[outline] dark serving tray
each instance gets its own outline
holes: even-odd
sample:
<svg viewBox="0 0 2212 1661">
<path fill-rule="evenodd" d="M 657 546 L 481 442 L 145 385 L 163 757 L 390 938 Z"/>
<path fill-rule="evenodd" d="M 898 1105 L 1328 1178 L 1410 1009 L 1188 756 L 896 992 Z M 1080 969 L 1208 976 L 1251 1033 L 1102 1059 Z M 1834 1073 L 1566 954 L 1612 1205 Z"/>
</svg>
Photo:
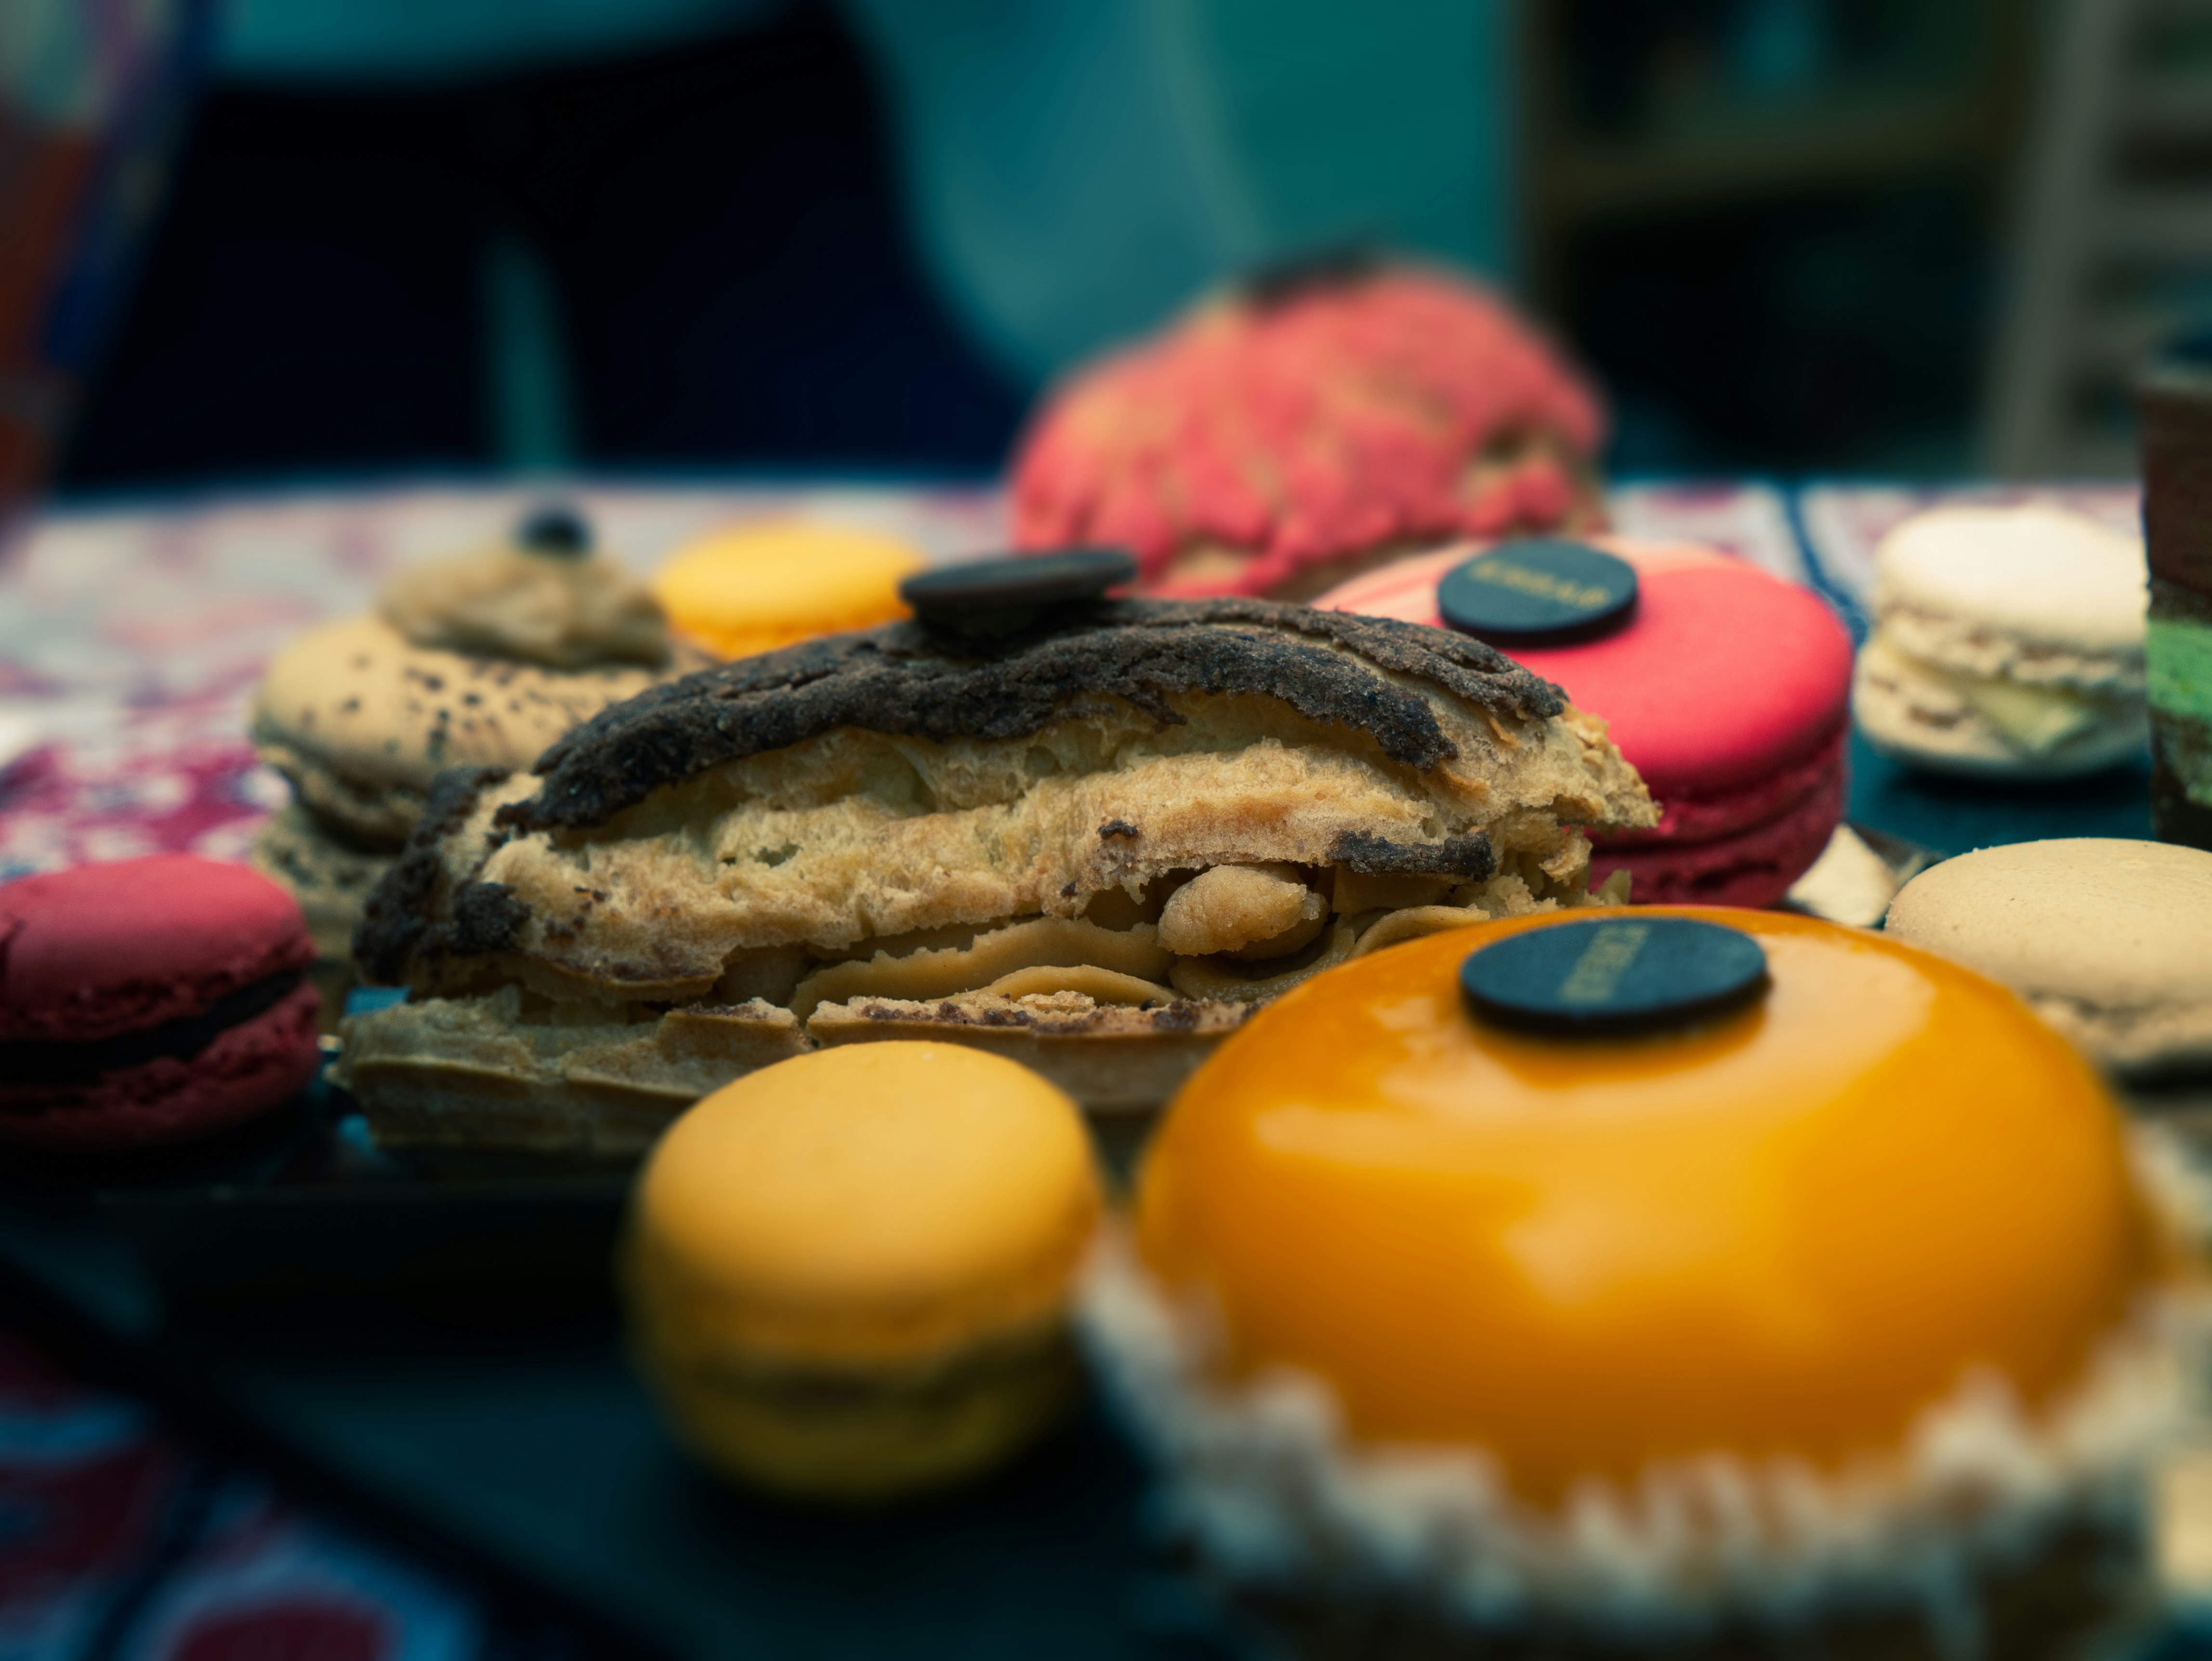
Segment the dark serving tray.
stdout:
<svg viewBox="0 0 2212 1661">
<path fill-rule="evenodd" d="M 77 1200 L 135 1255 L 156 1290 L 175 1311 L 229 1318 L 283 1318 L 295 1313 L 470 1317 L 490 1305 L 511 1320 L 611 1312 L 614 1298 L 608 1269 L 629 1184 L 622 1173 L 514 1164 L 489 1173 L 428 1174 L 377 1151 L 351 1098 L 319 1079 L 274 1117 L 210 1144 L 119 1160 L 11 1153 L 0 1177 L 0 1202 Z"/>
<path fill-rule="evenodd" d="M 537 1597 L 596 1655 L 954 1658 L 1097 1657 L 1101 1661 L 1258 1661 L 1240 1629 L 1149 1542 L 1139 1464 L 1094 1402 L 1011 1469 L 969 1492 L 908 1510 L 854 1513 L 811 1510 L 732 1491 L 702 1474 L 672 1445 L 624 1356 L 609 1273 L 628 1189 L 626 1176 L 519 1164 L 464 1173 L 416 1168 L 376 1151 L 351 1100 L 319 1080 L 277 1116 L 211 1145 L 126 1160 L 0 1159 L 0 1325 L 19 1323 L 97 1354 L 97 1371 L 156 1398 L 204 1435 L 320 1497 L 362 1512 L 402 1544 L 489 1580 L 509 1608 Z"/>
<path fill-rule="evenodd" d="M 1139 1463 L 1095 1403 L 1011 1468 L 971 1491 L 910 1509 L 857 1513 L 809 1510 L 728 1489 L 698 1471 L 670 1441 L 627 1364 L 617 1326 L 605 1317 L 526 1321 L 490 1306 L 472 1323 L 358 1314 L 318 1321 L 296 1306 L 278 1321 L 165 1311 L 161 1296 L 100 1208 L 77 1197 L 0 1206 L 0 1324 L 60 1325 L 106 1353 L 121 1384 L 157 1398 L 191 1427 L 318 1498 L 354 1509 L 434 1561 L 485 1573 L 573 1622 L 592 1655 L 813 1658 L 829 1661 L 1022 1661 L 1047 1655 L 1109 1661 L 1261 1661 L 1261 1655 L 1153 1541 Z"/>
<path fill-rule="evenodd" d="M 970 1493 L 911 1510 L 857 1515 L 805 1511 L 726 1490 L 698 1473 L 670 1443 L 626 1363 L 609 1295 L 608 1258 L 622 1218 L 623 1182 L 605 1177 L 429 1177 L 375 1154 L 340 1095 L 316 1089 L 280 1123 L 192 1155 L 126 1168 L 9 1165 L 0 1174 L 0 1315 L 62 1323 L 112 1352 L 145 1389 L 281 1466 L 414 1529 L 577 1617 L 611 1653 L 923 1661 L 1054 1656 L 1112 1661 L 1214 1661 L 1265 1654 L 1170 1560 L 1151 1529 L 1140 1464 L 1095 1404 L 1017 1466 Z M 2006 790 L 1914 777 L 1854 743 L 1851 819 L 1937 854 L 2044 837 L 2148 835 L 2147 775 L 2140 767 L 2068 784 Z M 2179 1628 L 2151 1647 L 2160 1661 L 2212 1657 L 2212 1637 Z M 2212 1110 L 2185 1093 L 2157 1108 Z"/>
</svg>

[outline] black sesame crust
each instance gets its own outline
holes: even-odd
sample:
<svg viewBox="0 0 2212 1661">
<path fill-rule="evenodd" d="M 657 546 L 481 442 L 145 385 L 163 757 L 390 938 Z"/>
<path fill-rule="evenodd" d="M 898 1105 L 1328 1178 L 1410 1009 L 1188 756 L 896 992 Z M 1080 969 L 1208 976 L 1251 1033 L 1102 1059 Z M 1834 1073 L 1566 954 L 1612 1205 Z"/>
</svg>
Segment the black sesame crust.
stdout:
<svg viewBox="0 0 2212 1661">
<path fill-rule="evenodd" d="M 498 823 L 519 832 L 599 825 L 665 784 L 845 727 L 936 739 L 1025 738 L 1104 697 L 1120 698 L 1165 727 L 1182 721 L 1169 699 L 1184 694 L 1268 696 L 1311 720 L 1364 732 L 1392 758 L 1425 772 L 1458 753 L 1419 691 L 1380 681 L 1346 654 L 1391 674 L 1427 683 L 1511 721 L 1552 717 L 1566 707 L 1559 691 L 1473 638 L 1419 625 L 1250 599 L 1226 599 L 1190 602 L 1114 601 L 999 641 L 962 640 L 911 621 L 806 643 L 723 665 L 651 689 L 595 716 L 548 748 L 532 770 L 546 781 L 536 796 L 501 807 Z"/>
<path fill-rule="evenodd" d="M 1328 850 L 1328 861 L 1361 876 L 1408 875 L 1449 876 L 1468 880 L 1486 880 L 1497 872 L 1497 858 L 1488 833 L 1481 831 L 1449 837 L 1438 843 L 1395 843 L 1371 832 L 1345 831 L 1334 839 Z"/>
<path fill-rule="evenodd" d="M 706 670 L 611 707 L 548 749 L 534 769 L 545 781 L 536 796 L 501 806 L 489 834 L 495 843 L 532 830 L 599 825 L 663 785 L 845 727 L 930 738 L 1019 739 L 1115 696 L 1164 727 L 1182 721 L 1168 698 L 1182 692 L 1272 696 L 1309 718 L 1364 732 L 1391 757 L 1425 771 L 1457 753 L 1419 692 L 1377 678 L 1359 663 L 1441 688 L 1510 721 L 1547 718 L 1565 707 L 1559 691 L 1482 643 L 1442 630 L 1235 598 L 1190 603 L 1110 602 L 1000 641 L 963 641 L 911 622 L 815 642 Z M 449 879 L 444 843 L 473 814 L 483 790 L 508 776 L 496 769 L 453 769 L 439 775 L 405 850 L 370 895 L 353 945 L 357 963 L 373 982 L 398 985 L 426 963 L 510 950 L 527 920 L 527 908 L 501 885 L 467 881 L 441 895 Z M 1442 874 L 1480 880 L 1495 873 L 1495 849 L 1480 831 L 1433 844 L 1399 844 L 1370 833 L 1347 832 L 1331 848 L 1331 861 L 1362 874 Z M 1138 826 L 1112 818 L 1097 827 L 1102 841 L 1137 837 Z"/>
<path fill-rule="evenodd" d="M 472 956 L 505 950 L 514 945 L 529 917 L 529 909 L 507 885 L 472 880 L 455 889 L 451 905 L 452 922 L 447 932 L 446 948 L 454 955 Z"/>
<path fill-rule="evenodd" d="M 483 789 L 509 776 L 502 769 L 453 768 L 438 774 L 427 799 L 423 816 L 399 858 L 371 891 L 352 943 L 355 959 L 371 983 L 399 984 L 406 979 L 406 964 L 429 933 L 439 937 L 428 944 L 446 951 L 498 950 L 498 945 L 460 945 L 459 895 L 456 895 L 454 923 L 434 922 L 437 891 L 446 873 L 441 843 L 469 819 Z M 487 934 L 482 917 L 468 930 L 472 940 Z M 507 898 L 507 891 L 497 885 L 471 884 L 469 888 L 495 889 L 500 898 Z M 520 919 L 509 916 L 509 931 Z M 507 899 L 516 913 L 524 908 Z M 480 913 L 486 909 L 480 901 L 474 909 Z"/>
</svg>

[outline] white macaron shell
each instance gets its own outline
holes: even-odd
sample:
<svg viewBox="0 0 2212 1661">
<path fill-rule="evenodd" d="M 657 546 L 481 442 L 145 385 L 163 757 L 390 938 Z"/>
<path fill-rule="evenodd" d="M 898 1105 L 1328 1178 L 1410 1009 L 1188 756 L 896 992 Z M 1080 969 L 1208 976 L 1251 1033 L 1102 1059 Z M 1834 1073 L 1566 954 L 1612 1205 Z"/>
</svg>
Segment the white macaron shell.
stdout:
<svg viewBox="0 0 2212 1661">
<path fill-rule="evenodd" d="M 2141 653 L 2144 633 L 2148 574 L 2142 542 L 2084 516 L 2051 506 L 1949 507 L 1921 514 L 1894 528 L 1877 552 L 1877 608 L 1904 606 L 2043 642 L 2092 653 Z"/>
</svg>

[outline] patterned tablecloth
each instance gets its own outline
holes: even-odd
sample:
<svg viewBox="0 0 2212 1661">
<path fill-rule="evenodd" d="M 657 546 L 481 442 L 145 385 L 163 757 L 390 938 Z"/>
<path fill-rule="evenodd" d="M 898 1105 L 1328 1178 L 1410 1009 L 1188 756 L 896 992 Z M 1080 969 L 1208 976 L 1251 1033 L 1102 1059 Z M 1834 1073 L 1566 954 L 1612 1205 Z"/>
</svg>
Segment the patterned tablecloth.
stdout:
<svg viewBox="0 0 2212 1661">
<path fill-rule="evenodd" d="M 494 1653 L 485 1608 L 466 1586 L 368 1542 L 326 1517 L 293 1504 L 263 1479 L 209 1456 L 143 1401 L 87 1386 L 21 1338 L 0 1330 L 0 1661 L 49 1661 L 94 1655 L 131 1661 L 468 1661 Z"/>
</svg>

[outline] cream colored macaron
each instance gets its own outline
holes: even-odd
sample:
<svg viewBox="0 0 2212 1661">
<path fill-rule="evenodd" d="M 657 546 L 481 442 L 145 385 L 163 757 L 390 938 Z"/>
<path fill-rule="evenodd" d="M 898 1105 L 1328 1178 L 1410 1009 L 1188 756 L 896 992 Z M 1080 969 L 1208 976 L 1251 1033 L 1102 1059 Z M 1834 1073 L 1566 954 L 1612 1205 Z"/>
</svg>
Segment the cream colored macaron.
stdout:
<svg viewBox="0 0 2212 1661">
<path fill-rule="evenodd" d="M 419 820 L 431 782 L 443 768 L 463 765 L 525 768 L 550 744 L 592 715 L 667 678 L 669 672 L 624 662 L 572 669 L 416 645 L 382 617 L 372 613 L 325 624 L 295 639 L 270 663 L 256 698 L 251 733 L 259 756 L 290 780 L 299 800 L 316 815 L 365 843 L 398 847 Z"/>
<path fill-rule="evenodd" d="M 659 682 L 708 664 L 707 656 L 672 640 L 659 604 L 619 562 L 592 551 L 590 526 L 572 513 L 559 508 L 532 514 L 502 540 L 410 564 L 384 584 L 374 611 L 316 627 L 291 642 L 270 664 L 253 703 L 250 733 L 259 759 L 286 776 L 295 800 L 263 829 L 254 861 L 294 892 L 309 919 L 320 953 L 318 974 L 335 1011 L 350 979 L 349 942 L 369 891 L 423 815 L 431 783 L 441 770 L 462 765 L 519 770 L 579 723 Z"/>
<path fill-rule="evenodd" d="M 866 628 L 909 614 L 897 591 L 902 581 L 925 568 L 923 556 L 902 541 L 872 532 L 793 520 L 714 532 L 680 548 L 660 567 L 651 584 L 678 633 L 724 658 L 744 657 L 823 635 Z"/>
<path fill-rule="evenodd" d="M 561 510 L 531 516 L 507 539 L 407 566 L 384 584 L 375 611 L 327 624 L 295 639 L 270 665 L 252 707 L 252 737 L 261 759 L 287 776 L 300 803 L 325 828 L 368 849 L 396 850 L 418 822 L 431 781 L 442 769 L 462 765 L 520 769 L 582 720 L 707 660 L 673 645 L 659 604 L 619 562 L 592 551 L 588 525 Z"/>
<path fill-rule="evenodd" d="M 1898 939 L 1952 958 L 2012 988 L 2094 1057 L 2121 1074 L 2144 1077 L 2212 1067 L 2212 852 L 2150 841 L 2083 838 L 2028 843 L 1978 850 L 1933 867 L 1904 886 L 1889 909 L 1886 929 Z"/>
<path fill-rule="evenodd" d="M 738 1478 L 804 1496 L 877 1500 L 960 1480 L 999 1462 L 1051 1423 L 1071 1397 L 1078 1374 L 1065 1318 L 1072 1287 L 1103 1209 L 1091 1148 L 1074 1103 L 1018 1063 L 957 1044 L 881 1041 L 820 1050 L 758 1071 L 707 1098 L 677 1121 L 654 1149 L 636 1189 L 623 1278 L 638 1357 L 680 1437 L 706 1462 Z"/>
<path fill-rule="evenodd" d="M 1889 533 L 1878 550 L 1874 629 L 1857 658 L 1853 710 L 1861 732 L 1878 751 L 1909 764 L 1936 771 L 2008 778 L 2066 777 L 2094 770 L 2142 752 L 2147 741 L 2143 648 L 2148 575 L 2142 540 L 2054 506 L 1941 508 L 1911 518 Z"/>
</svg>

